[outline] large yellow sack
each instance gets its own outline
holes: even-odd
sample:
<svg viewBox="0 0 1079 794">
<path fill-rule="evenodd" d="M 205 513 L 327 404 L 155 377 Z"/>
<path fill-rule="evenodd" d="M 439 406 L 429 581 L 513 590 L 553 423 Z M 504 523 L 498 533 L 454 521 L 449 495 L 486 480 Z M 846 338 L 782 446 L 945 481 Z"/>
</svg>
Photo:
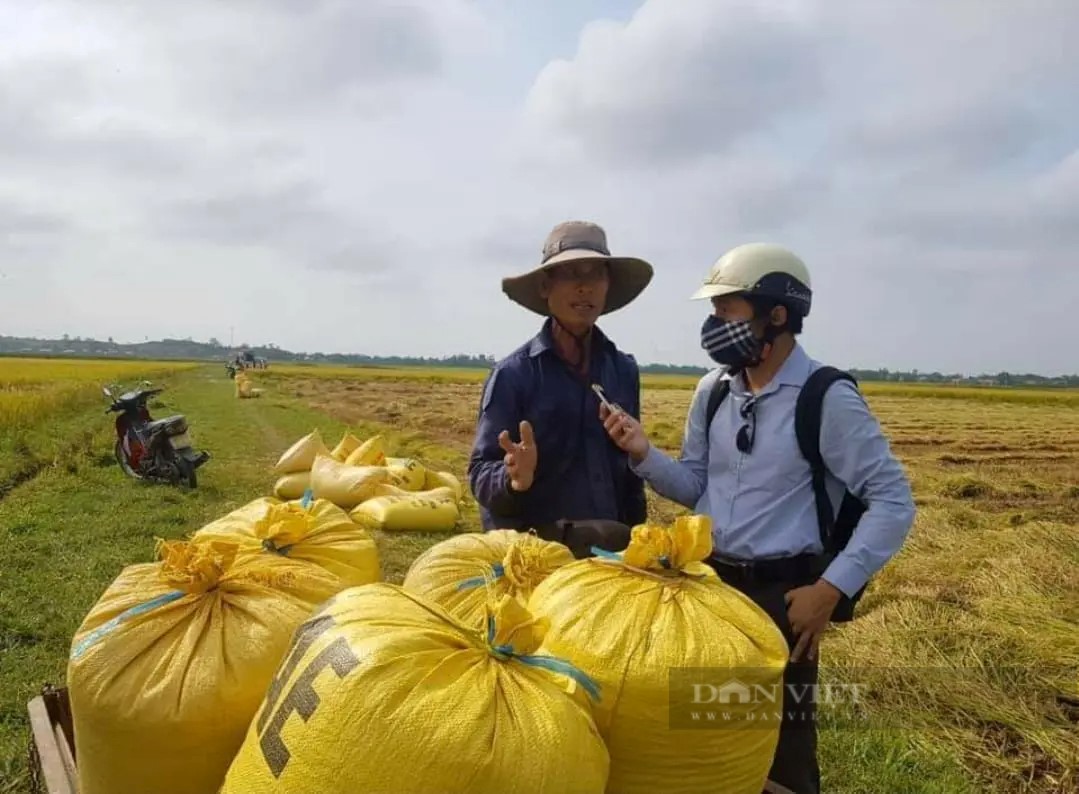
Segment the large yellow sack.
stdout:
<svg viewBox="0 0 1079 794">
<path fill-rule="evenodd" d="M 377 485 L 388 481 L 390 474 L 386 467 L 364 466 L 352 466 L 336 461 L 333 457 L 319 456 L 313 465 L 311 475 L 312 496 L 317 499 L 326 499 L 343 508 L 349 509 L 374 496 Z"/>
<path fill-rule="evenodd" d="M 390 472 L 389 483 L 408 491 L 419 491 L 425 489 L 426 469 L 416 459 L 386 457 L 386 468 Z"/>
<path fill-rule="evenodd" d="M 453 490 L 458 500 L 462 499 L 464 495 L 464 488 L 461 482 L 456 476 L 449 472 L 439 471 L 434 471 L 430 469 L 426 469 L 423 490 L 428 491 L 441 487 L 449 487 Z"/>
<path fill-rule="evenodd" d="M 311 471 L 303 471 L 285 475 L 276 482 L 274 488 L 274 494 L 278 499 L 289 500 L 302 498 L 307 490 L 311 487 Z"/>
<path fill-rule="evenodd" d="M 460 511 L 456 501 L 448 490 L 443 495 L 427 496 L 417 494 L 377 496 L 358 505 L 350 514 L 353 521 L 366 528 L 388 531 L 452 531 L 460 518 Z"/>
<path fill-rule="evenodd" d="M 274 472 L 284 475 L 310 471 L 316 457 L 320 454 L 328 455 L 329 451 L 325 446 L 320 431 L 316 429 L 295 443 L 283 454 L 275 465 Z"/>
<path fill-rule="evenodd" d="M 74 636 L 67 674 L 74 724 L 81 794 L 149 793 L 158 794 L 210 794 L 217 791 L 298 625 L 339 589 L 339 580 L 319 567 L 272 555 L 240 555 L 237 544 L 213 543 L 199 544 L 175 542 L 161 544 L 162 562 L 126 567 L 87 615 Z"/>
<path fill-rule="evenodd" d="M 609 757 L 592 721 L 586 692 L 596 693 L 591 682 L 563 661 L 534 655 L 545 626 L 509 597 L 492 608 L 491 631 L 466 627 L 435 605 L 394 585 L 382 583 L 346 590 L 302 626 L 228 774 L 222 794 L 533 794 L 540 792 L 601 794 L 606 784 Z"/>
<path fill-rule="evenodd" d="M 435 488 L 431 490 L 415 491 L 409 491 L 386 482 L 378 485 L 372 498 L 384 496 L 415 497 L 433 499 L 437 501 L 456 502 L 457 500 L 452 488 L 445 486 Z"/>
<path fill-rule="evenodd" d="M 346 431 L 331 453 L 332 458 L 342 463 L 346 461 L 347 457 L 353 452 L 361 446 L 361 440 L 351 433 Z"/>
<path fill-rule="evenodd" d="M 557 570 L 537 587 L 529 602 L 532 611 L 552 621 L 542 651 L 568 659 L 602 685 L 604 697 L 594 713 L 611 754 L 610 791 L 622 794 L 694 794 L 705 791 L 722 791 L 726 794 L 759 794 L 764 786 L 776 746 L 781 715 L 782 675 L 789 654 L 785 639 L 770 617 L 741 592 L 723 583 L 703 561 L 711 552 L 711 523 L 705 515 L 678 518 L 671 528 L 649 525 L 634 527 L 629 547 L 621 554 L 578 561 Z M 723 706 L 700 694 L 715 691 L 736 696 Z M 708 712 L 713 712 L 715 721 L 732 727 L 700 728 L 692 715 L 709 722 Z M 740 703 L 741 691 L 774 693 L 777 704 L 755 695 Z"/>
<path fill-rule="evenodd" d="M 375 542 L 364 529 L 356 525 L 345 511 L 326 500 L 284 502 L 268 498 L 259 498 L 203 527 L 193 535 L 193 541 L 220 540 L 239 543 L 244 551 L 262 554 L 274 554 L 318 565 L 342 579 L 342 588 L 380 581 L 379 557 Z"/>
<path fill-rule="evenodd" d="M 380 466 L 385 465 L 386 459 L 382 435 L 377 435 L 363 442 L 363 443 L 347 456 L 344 462 L 350 465 L 375 465 Z"/>
<path fill-rule="evenodd" d="M 534 535 L 511 530 L 496 530 L 483 533 L 471 533 L 454 536 L 431 547 L 413 561 L 402 584 L 406 590 L 434 601 L 467 625 L 481 627 L 489 595 L 511 595 L 527 601 L 535 587 L 557 569 L 575 561 L 572 552 L 562 544 L 543 540 Z"/>
<path fill-rule="evenodd" d="M 263 390 L 254 388 L 253 383 L 247 376 L 242 374 L 237 375 L 235 382 L 236 398 L 252 398 L 260 396 Z"/>
</svg>

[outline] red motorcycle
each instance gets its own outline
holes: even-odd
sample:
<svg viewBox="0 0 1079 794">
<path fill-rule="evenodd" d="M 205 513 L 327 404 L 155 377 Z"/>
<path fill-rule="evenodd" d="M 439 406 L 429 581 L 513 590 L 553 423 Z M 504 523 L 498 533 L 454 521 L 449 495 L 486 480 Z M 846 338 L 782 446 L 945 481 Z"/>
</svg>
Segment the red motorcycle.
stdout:
<svg viewBox="0 0 1079 794">
<path fill-rule="evenodd" d="M 105 413 L 118 413 L 115 423 L 117 438 L 114 449 L 117 460 L 123 472 L 134 479 L 197 487 L 197 469 L 210 458 L 209 453 L 196 451 L 193 447 L 186 418 L 180 414 L 157 420 L 152 418 L 147 407 L 147 400 L 161 393 L 163 388 L 151 388 L 150 382 L 145 381 L 135 390 L 116 396 L 110 388 L 103 386 L 103 393 L 112 403 Z"/>
</svg>

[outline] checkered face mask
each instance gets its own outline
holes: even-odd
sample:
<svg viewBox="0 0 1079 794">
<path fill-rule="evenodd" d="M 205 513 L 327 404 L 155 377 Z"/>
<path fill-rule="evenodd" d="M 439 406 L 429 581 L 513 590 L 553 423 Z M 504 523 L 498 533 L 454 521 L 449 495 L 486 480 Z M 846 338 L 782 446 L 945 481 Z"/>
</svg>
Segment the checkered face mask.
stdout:
<svg viewBox="0 0 1079 794">
<path fill-rule="evenodd" d="M 701 331 L 701 343 L 703 348 L 716 363 L 735 369 L 739 369 L 751 363 L 760 353 L 761 341 L 754 335 L 750 321 L 727 321 L 710 314 L 704 322 Z"/>
</svg>

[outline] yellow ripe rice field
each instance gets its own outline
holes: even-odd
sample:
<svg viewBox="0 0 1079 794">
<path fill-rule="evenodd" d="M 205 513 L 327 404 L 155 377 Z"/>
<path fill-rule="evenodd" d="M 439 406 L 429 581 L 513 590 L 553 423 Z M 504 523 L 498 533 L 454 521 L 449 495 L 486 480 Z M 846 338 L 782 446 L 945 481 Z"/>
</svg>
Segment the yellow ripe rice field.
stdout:
<svg viewBox="0 0 1079 794">
<path fill-rule="evenodd" d="M 20 482 L 73 450 L 86 447 L 91 429 L 85 422 L 73 422 L 71 418 L 95 406 L 106 407 L 101 386 L 118 382 L 128 389 L 147 379 L 151 380 L 192 369 L 196 364 L 176 362 L 11 358 L 0 358 L 0 497 Z M 94 424 L 100 425 L 100 418 L 95 417 Z"/>
<path fill-rule="evenodd" d="M 140 380 L 193 368 L 198 365 L 187 363 L 132 361 L 100 361 L 53 359 L 0 358 L 0 430 L 34 422 L 52 413 L 95 398 L 101 400 L 101 386 L 116 382 L 133 385 Z"/>
<path fill-rule="evenodd" d="M 822 764 L 832 767 L 833 790 L 846 790 L 834 769 L 852 771 L 847 754 L 871 753 L 907 734 L 913 757 L 954 759 L 972 788 L 942 781 L 927 782 L 925 791 L 1071 792 L 1079 790 L 1079 492 L 1079 392 L 1072 390 L 1027 390 L 868 383 L 862 389 L 910 477 L 918 506 L 916 523 L 902 551 L 872 582 L 856 622 L 830 631 L 822 646 L 823 679 L 866 685 L 869 715 L 886 725 L 881 731 L 837 731 L 822 740 Z M 311 373 L 278 369 L 281 390 L 351 425 L 373 424 L 403 429 L 408 437 L 431 439 L 462 469 L 466 464 L 481 393 L 480 378 L 447 380 L 433 385 L 427 372 L 374 373 L 365 369 Z M 642 419 L 655 445 L 677 456 L 695 378 L 670 378 L 656 385 L 644 378 Z M 650 517 L 664 523 L 685 510 L 649 491 Z M 856 791 L 893 791 L 883 779 L 878 790 L 853 786 Z"/>
<path fill-rule="evenodd" d="M 383 382 L 455 384 L 482 384 L 490 370 L 476 368 L 426 367 L 339 366 L 307 364 L 275 364 L 270 370 L 256 371 L 257 377 L 270 380 L 282 378 L 316 381 L 340 381 L 350 383 Z M 957 400 L 963 401 L 1069 405 L 1079 409 L 1079 390 L 1055 388 L 1010 388 L 959 386 L 932 384 L 869 381 L 861 384 L 862 390 L 870 395 Z M 643 390 L 681 390 L 694 388 L 699 380 L 697 375 L 643 373 L 641 378 Z"/>
</svg>

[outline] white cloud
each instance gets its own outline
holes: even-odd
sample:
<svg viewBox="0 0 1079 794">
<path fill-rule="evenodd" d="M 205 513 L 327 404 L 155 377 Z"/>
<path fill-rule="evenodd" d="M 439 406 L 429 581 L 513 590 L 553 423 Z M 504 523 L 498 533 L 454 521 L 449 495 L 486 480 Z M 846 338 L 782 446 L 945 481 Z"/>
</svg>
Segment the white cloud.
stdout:
<svg viewBox="0 0 1079 794">
<path fill-rule="evenodd" d="M 812 104 L 820 93 L 819 42 L 793 3 L 718 3 L 707 0 L 695 0 L 673 4 L 647 1 L 626 25 L 602 20 L 585 27 L 574 59 L 553 61 L 540 73 L 530 95 L 528 111 L 540 135 L 573 139 L 589 154 L 617 166 L 627 161 L 669 162 L 723 151 L 737 141 L 780 122 L 783 118 Z"/>
<path fill-rule="evenodd" d="M 558 220 L 584 216 L 605 225 L 614 251 L 641 254 L 656 264 L 656 278 L 637 304 L 603 321 L 615 340 L 644 360 L 706 361 L 696 342 L 703 308 L 686 300 L 716 255 L 748 239 L 770 239 L 794 247 L 810 264 L 817 293 L 805 340 L 815 356 L 840 364 L 951 369 L 1075 369 L 1047 339 L 1070 338 L 1069 306 L 1079 304 L 1079 280 L 1069 261 L 1079 239 L 1079 49 L 1079 6 L 1068 0 L 997 3 L 962 0 L 867 3 L 854 0 L 603 0 L 592 5 L 443 0 L 294 3 L 280 0 L 141 5 L 49 0 L 0 7 L 0 271 L 0 307 L 9 333 L 224 337 L 232 324 L 241 338 L 296 348 L 395 353 L 508 352 L 535 330 L 537 320 L 503 298 L 498 280 L 536 265 L 544 236 Z M 189 311 L 167 317 L 151 304 L 109 308 L 134 278 L 143 290 L 181 294 Z M 596 6 L 620 18 L 579 22 Z M 1016 285 L 1052 284 L 1051 295 Z"/>
<path fill-rule="evenodd" d="M 648 1 L 626 23 L 605 22 L 584 30 L 574 59 L 553 62 L 536 80 L 525 110 L 534 159 L 592 173 L 594 179 L 633 182 L 664 197 L 642 221 L 655 231 L 682 223 L 693 240 L 710 240 L 715 254 L 747 239 L 772 238 L 806 255 L 820 295 L 806 337 L 821 357 L 869 365 L 877 356 L 904 366 L 1061 369 L 1069 366 L 1034 340 L 1071 334 L 1067 313 L 1044 318 L 1037 298 L 1016 296 L 1016 278 L 1050 283 L 1079 304 L 1079 283 L 1069 263 L 1079 232 L 1074 160 L 1079 124 L 1079 52 L 1068 44 L 1079 32 L 1079 6 L 1063 2 L 1013 4 L 951 1 L 883 5 L 829 0 L 767 4 Z M 678 272 L 689 283 L 706 265 L 704 261 Z M 986 316 L 1003 310 L 1013 322 L 993 323 Z M 688 339 L 697 318 L 686 319 L 683 329 Z"/>
</svg>

